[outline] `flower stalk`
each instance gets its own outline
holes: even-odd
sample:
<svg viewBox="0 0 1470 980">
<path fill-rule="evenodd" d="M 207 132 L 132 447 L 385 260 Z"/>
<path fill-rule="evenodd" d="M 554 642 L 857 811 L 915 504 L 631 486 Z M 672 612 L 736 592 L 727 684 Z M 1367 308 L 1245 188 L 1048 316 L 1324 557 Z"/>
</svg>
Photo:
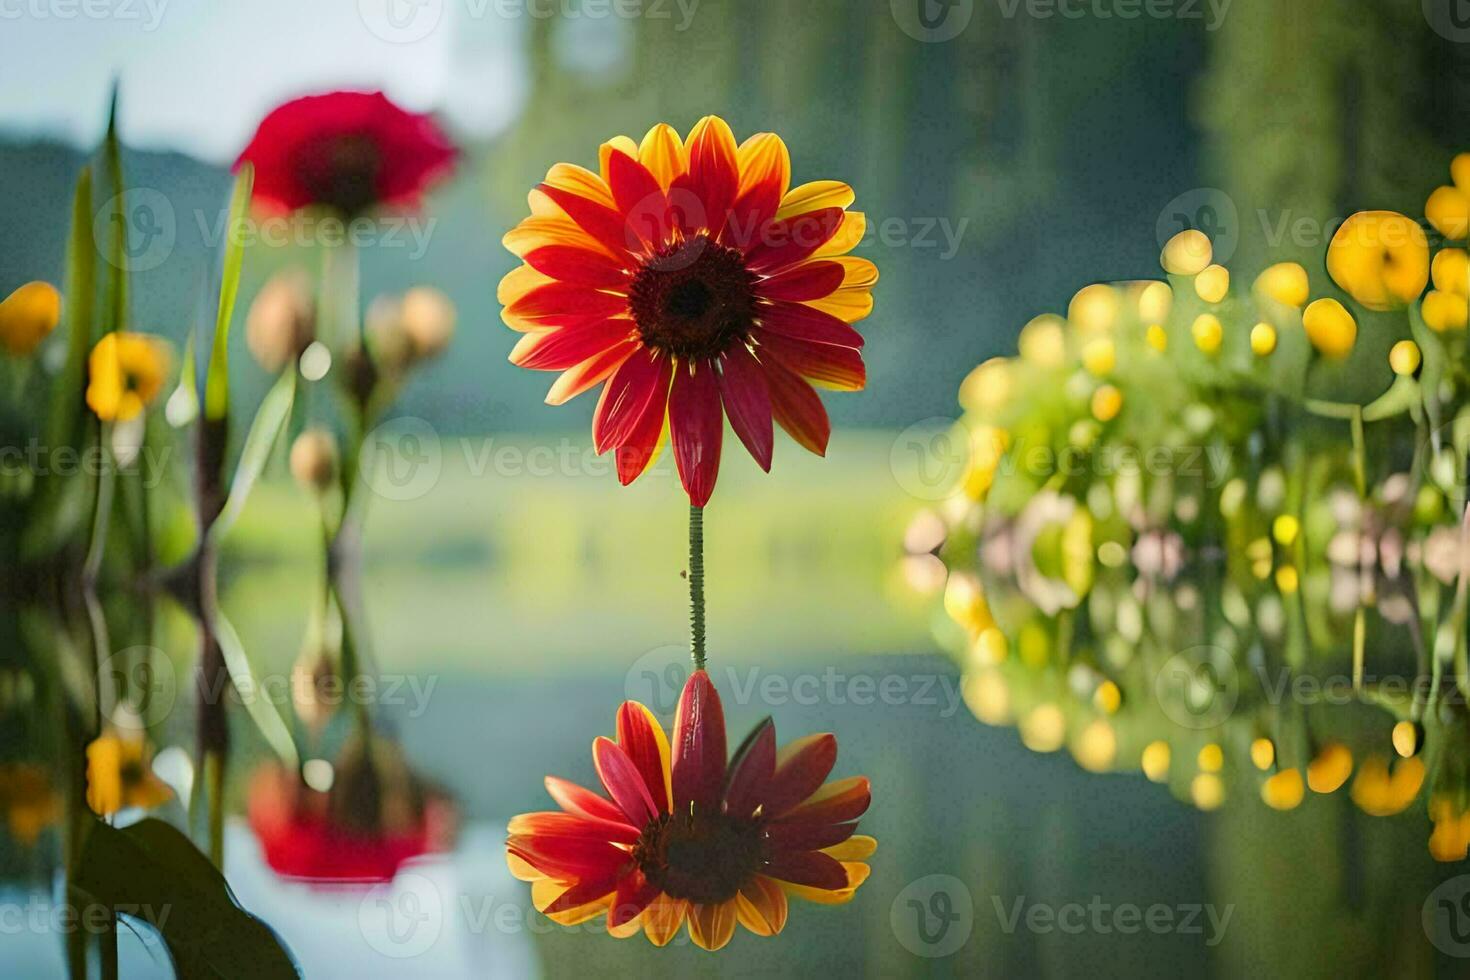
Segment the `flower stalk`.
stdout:
<svg viewBox="0 0 1470 980">
<path fill-rule="evenodd" d="M 706 642 L 704 576 L 703 507 L 691 506 L 689 518 L 689 566 L 688 573 L 690 597 L 691 653 L 694 670 L 699 671 L 704 670 L 706 663 Z"/>
</svg>

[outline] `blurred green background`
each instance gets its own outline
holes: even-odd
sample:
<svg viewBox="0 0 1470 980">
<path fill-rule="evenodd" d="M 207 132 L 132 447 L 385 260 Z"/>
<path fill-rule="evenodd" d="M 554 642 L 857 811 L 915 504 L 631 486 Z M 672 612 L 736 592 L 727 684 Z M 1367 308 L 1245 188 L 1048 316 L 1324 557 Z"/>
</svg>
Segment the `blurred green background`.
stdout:
<svg viewBox="0 0 1470 980">
<path fill-rule="evenodd" d="M 0 32 L 0 290 L 60 275 L 70 189 L 101 128 L 109 79 L 121 78 L 125 174 L 163 224 L 135 225 L 134 324 L 180 340 L 200 315 L 232 159 L 266 109 L 291 96 L 338 87 L 382 88 L 411 108 L 440 110 L 467 152 L 456 179 L 435 192 L 413 235 L 363 249 L 364 300 L 421 282 L 444 288 L 461 311 L 455 345 L 408 389 L 394 413 L 424 420 L 436 441 L 437 474 L 409 499 L 372 499 L 364 552 L 371 651 L 378 669 L 435 681 L 424 711 L 387 712 L 415 762 L 458 794 L 472 831 L 544 805 L 543 773 L 592 780 L 588 747 L 625 695 L 664 700 L 684 636 L 684 507 L 669 463 L 628 491 L 587 457 L 591 397 L 557 410 L 540 404 L 550 380 L 506 363 L 515 335 L 500 324 L 494 286 L 514 262 L 497 240 L 525 211 L 525 192 L 559 159 L 591 165 L 604 138 L 719 112 L 740 134 L 777 130 L 792 148 L 796 178 L 850 181 L 874 232 L 859 250 L 882 269 L 875 314 L 864 323 L 870 389 L 826 398 L 839 431 L 824 462 L 781 442 L 771 477 L 732 451 L 708 519 L 711 662 L 741 678 L 844 674 L 927 679 L 934 703 L 737 702 L 718 673 L 734 733 L 773 713 L 783 739 L 825 728 L 840 736 L 839 774 L 870 774 L 877 795 L 863 827 L 881 840 L 872 877 L 848 909 L 798 906 L 779 940 L 741 936 L 718 956 L 575 931 L 482 931 L 441 946 L 425 975 L 545 975 L 878 976 L 1463 976 L 1463 962 L 1435 953 L 1418 922 L 1425 896 L 1455 869 L 1431 866 L 1423 811 L 1369 821 L 1338 798 L 1315 798 L 1291 815 L 1268 813 L 1249 792 L 1217 814 L 1199 815 L 1136 776 L 1083 774 L 1069 759 L 1028 754 L 1009 730 L 984 728 L 950 698 L 960 675 L 931 638 L 934 598 L 911 592 L 897 570 L 903 526 L 921 506 L 894 470 L 895 432 L 956 410 L 955 389 L 974 363 L 1011 350 L 1020 325 L 1092 281 L 1156 277 L 1159 245 L 1187 224 L 1207 229 L 1241 283 L 1270 261 L 1298 258 L 1324 286 L 1321 256 L 1334 218 L 1366 206 L 1418 212 L 1470 124 L 1470 47 L 1416 3 L 1355 0 L 1046 4 L 1001 0 L 711 0 L 645 3 L 640 17 L 599 16 L 575 0 L 527 5 L 428 0 L 396 22 L 373 0 L 239 5 L 174 0 L 140 21 L 24 13 Z M 295 659 L 316 580 L 310 504 L 281 477 L 263 487 L 231 537 L 223 601 L 263 673 L 286 673 Z M 1234 910 L 1219 944 L 1197 934 L 1006 931 L 1000 909 L 1021 896 L 1033 903 L 1211 904 Z M 392 976 L 414 967 L 326 929 L 328 899 L 310 895 L 288 916 L 259 908 L 309 962 Z M 911 938 L 906 888 L 935 873 L 959 878 L 974 902 L 969 940 L 945 957 Z M 288 263 L 319 264 L 308 245 L 250 250 L 242 296 Z M 48 975 L 56 945 L 45 935 L 19 953 L 20 975 Z M 234 371 L 248 401 L 267 387 L 237 332 Z M 498 861 L 496 838 L 469 832 L 459 870 Z M 193 639 L 177 622 L 167 652 L 184 675 Z M 495 899 L 526 905 L 523 886 L 491 877 Z M 178 711 L 162 744 L 185 741 L 190 712 Z M 534 466 L 534 452 L 565 450 L 570 463 Z M 264 750 L 236 711 L 242 752 Z M 528 942 L 534 960 L 501 959 Z"/>
</svg>

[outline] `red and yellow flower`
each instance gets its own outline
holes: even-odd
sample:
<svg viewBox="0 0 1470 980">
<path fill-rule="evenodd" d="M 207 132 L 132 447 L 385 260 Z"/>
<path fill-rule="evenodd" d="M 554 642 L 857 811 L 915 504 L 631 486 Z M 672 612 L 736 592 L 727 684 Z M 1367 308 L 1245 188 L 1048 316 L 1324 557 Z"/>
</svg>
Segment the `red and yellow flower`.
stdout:
<svg viewBox="0 0 1470 980">
<path fill-rule="evenodd" d="M 875 840 L 853 834 L 871 799 L 869 780 L 861 776 L 825 783 L 836 759 L 836 740 L 831 734 L 810 735 L 777 752 L 772 721 L 761 722 L 727 763 L 724 721 L 720 700 L 706 672 L 692 674 L 679 701 L 671 745 L 653 714 L 639 702 L 625 702 L 617 714 L 616 739 L 595 739 L 593 761 L 607 796 L 551 776 L 545 785 L 561 811 L 524 814 L 511 820 L 507 859 L 513 874 L 531 883 L 534 906 L 560 924 L 574 925 L 606 914 L 608 933 L 623 939 L 642 931 L 656 946 L 666 945 L 686 922 L 693 942 L 712 951 L 729 943 L 738 924 L 761 937 L 780 933 L 786 922 L 790 895 L 830 905 L 850 900 L 870 872 L 865 860 L 875 851 Z"/>
<path fill-rule="evenodd" d="M 270 111 L 235 164 L 236 170 L 246 163 L 255 165 L 254 198 L 271 210 L 288 211 L 319 205 L 351 218 L 379 206 L 415 208 L 428 186 L 451 171 L 459 152 L 430 116 L 405 111 L 380 92 L 341 91 L 295 99 Z"/>
<path fill-rule="evenodd" d="M 871 262 L 847 255 L 865 235 L 865 217 L 847 210 L 856 196 L 847 184 L 826 179 L 791 188 L 791 162 L 786 146 L 774 133 L 757 134 L 738 146 L 726 122 L 713 116 L 702 119 L 684 140 L 669 125 L 654 126 L 639 144 L 623 135 L 601 145 L 599 173 L 566 163 L 556 164 L 530 195 L 531 214 L 504 238 L 506 247 L 525 262 L 502 281 L 499 292 L 505 323 L 524 334 L 509 359 L 527 369 L 562 372 L 545 400 L 554 405 L 603 384 L 592 427 L 596 451 L 616 450 L 618 476 L 625 485 L 645 472 L 670 438 L 680 476 L 695 506 L 706 504 L 718 476 L 724 418 L 763 470 L 770 470 L 775 419 L 805 449 L 824 455 L 831 425 L 814 387 L 859 391 L 867 382 L 860 334 L 850 325 L 870 314 L 877 269 Z"/>
</svg>

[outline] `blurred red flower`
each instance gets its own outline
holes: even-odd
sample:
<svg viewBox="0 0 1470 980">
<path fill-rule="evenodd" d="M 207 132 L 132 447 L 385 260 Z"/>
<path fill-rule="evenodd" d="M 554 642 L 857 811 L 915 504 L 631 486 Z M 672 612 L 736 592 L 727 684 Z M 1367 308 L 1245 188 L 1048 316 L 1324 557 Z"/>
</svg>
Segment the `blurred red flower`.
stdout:
<svg viewBox="0 0 1470 980">
<path fill-rule="evenodd" d="M 274 210 L 289 211 L 314 205 L 328 207 L 348 217 L 358 215 L 380 205 L 404 208 L 416 208 L 426 187 L 451 171 L 459 152 L 431 117 L 406 111 L 379 92 L 343 92 L 297 98 L 270 111 L 237 161 L 235 170 L 248 162 L 256 168 L 254 191 L 257 201 Z"/>
</svg>

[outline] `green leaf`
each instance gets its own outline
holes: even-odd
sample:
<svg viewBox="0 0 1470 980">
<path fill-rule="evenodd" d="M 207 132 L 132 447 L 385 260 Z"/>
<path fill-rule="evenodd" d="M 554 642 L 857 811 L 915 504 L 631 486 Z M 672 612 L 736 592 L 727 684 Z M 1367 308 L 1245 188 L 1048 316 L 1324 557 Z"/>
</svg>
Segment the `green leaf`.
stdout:
<svg viewBox="0 0 1470 980">
<path fill-rule="evenodd" d="M 121 162 L 121 152 L 117 123 L 120 84 L 115 82 L 112 93 L 107 131 L 104 143 L 104 159 L 107 169 L 112 206 L 110 220 L 111 236 L 108 261 L 110 265 L 108 285 L 107 318 L 103 326 L 104 332 L 127 329 L 127 230 L 124 195 L 125 191 Z"/>
<path fill-rule="evenodd" d="M 80 425 L 84 403 L 86 361 L 90 350 L 96 315 L 96 250 L 92 235 L 93 199 L 92 171 L 88 166 L 79 175 L 73 199 L 70 234 L 67 249 L 63 307 L 67 333 L 67 354 L 61 370 L 53 382 L 48 434 L 50 445 L 79 448 L 82 443 Z"/>
<path fill-rule="evenodd" d="M 256 680 L 242 642 L 229 621 L 212 598 L 207 598 L 204 611 L 220 647 L 232 682 L 253 721 L 271 748 L 284 763 L 293 768 L 299 767 L 299 754 L 290 731 L 276 707 L 270 700 L 267 692 Z"/>
<path fill-rule="evenodd" d="M 1411 333 L 1421 352 L 1422 362 L 1418 380 L 1424 399 L 1424 403 L 1431 431 L 1437 431 L 1443 423 L 1439 392 L 1446 370 L 1446 355 L 1440 340 L 1428 327 L 1423 320 L 1419 305 L 1410 302 L 1408 311 Z"/>
<path fill-rule="evenodd" d="M 226 417 L 229 401 L 228 378 L 228 339 L 241 276 L 246 215 L 252 193 L 254 169 L 249 163 L 242 166 L 234 185 L 226 227 L 225 247 L 214 337 L 205 384 L 205 415 L 208 420 L 217 421 Z"/>
<path fill-rule="evenodd" d="M 164 941 L 178 977 L 211 977 L 294 978 L 302 975 L 278 936 L 266 924 L 240 907 L 223 876 L 175 827 L 150 817 L 120 830 L 94 818 L 90 822 L 73 884 L 94 902 L 125 916 L 123 927 L 137 923 L 154 929 Z"/>
<path fill-rule="evenodd" d="M 1363 418 L 1365 422 L 1375 422 L 1403 414 L 1418 405 L 1422 396 L 1418 384 L 1415 379 L 1409 376 L 1398 376 L 1388 390 L 1384 394 L 1363 409 Z"/>
<path fill-rule="evenodd" d="M 274 447 L 290 416 L 296 388 L 297 371 L 293 367 L 283 372 L 262 401 L 250 426 L 233 479 L 226 504 L 209 532 L 217 539 L 223 536 L 242 512 L 253 486 L 264 471 Z"/>
</svg>

